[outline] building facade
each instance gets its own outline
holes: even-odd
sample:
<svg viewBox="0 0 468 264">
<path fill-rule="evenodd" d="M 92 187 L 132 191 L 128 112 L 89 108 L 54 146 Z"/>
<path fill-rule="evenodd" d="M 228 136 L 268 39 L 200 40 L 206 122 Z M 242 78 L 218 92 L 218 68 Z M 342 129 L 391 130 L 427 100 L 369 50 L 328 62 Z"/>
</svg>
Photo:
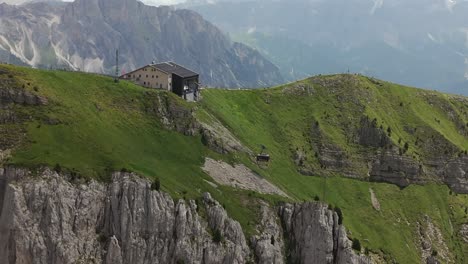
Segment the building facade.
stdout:
<svg viewBox="0 0 468 264">
<path fill-rule="evenodd" d="M 189 101 L 198 101 L 199 85 L 199 74 L 173 62 L 163 62 L 165 63 L 150 64 L 133 71 L 120 76 L 121 79 L 129 80 L 141 86 L 149 88 L 160 89 L 171 91 Z"/>
<path fill-rule="evenodd" d="M 130 80 L 136 83 L 141 86 L 149 88 L 162 89 L 170 90 L 172 82 L 171 79 L 171 75 L 156 68 L 151 65 L 148 65 L 131 72 L 121 76 L 121 79 L 125 79 Z"/>
</svg>

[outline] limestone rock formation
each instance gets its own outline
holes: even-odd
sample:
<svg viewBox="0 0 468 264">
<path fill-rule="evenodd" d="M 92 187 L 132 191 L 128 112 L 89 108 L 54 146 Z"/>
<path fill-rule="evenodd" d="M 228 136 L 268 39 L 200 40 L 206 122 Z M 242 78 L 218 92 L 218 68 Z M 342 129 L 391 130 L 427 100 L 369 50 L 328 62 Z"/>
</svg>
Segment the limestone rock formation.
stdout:
<svg viewBox="0 0 468 264">
<path fill-rule="evenodd" d="M 402 155 L 392 149 L 388 150 L 382 150 L 376 157 L 372 164 L 370 171 L 370 176 L 371 180 L 378 181 L 383 181 L 393 183 L 401 187 L 405 187 L 412 183 L 424 183 L 424 179 L 422 177 L 422 172 L 420 168 L 416 162 L 408 156 Z"/>
<path fill-rule="evenodd" d="M 458 158 L 449 160 L 448 162 L 444 162 L 440 163 L 440 167 L 439 172 L 442 176 L 445 183 L 454 191 L 458 193 L 468 193 L 468 156 L 464 156 Z"/>
<path fill-rule="evenodd" d="M 383 147 L 392 142 L 391 141 L 385 132 L 377 127 L 377 120 L 375 119 L 371 120 L 366 116 L 361 119 L 359 130 L 357 134 L 358 136 L 357 143 L 364 146 L 369 147 Z"/>
<path fill-rule="evenodd" d="M 181 260 L 187 263 L 245 263 L 248 257 L 248 248 L 240 224 L 228 217 L 223 207 L 206 195 L 204 201 L 207 211 L 208 223 L 197 214 L 197 206 L 194 201 L 186 202 L 182 200 L 174 202 L 170 196 L 164 193 L 151 190 L 150 183 L 129 173 L 115 173 L 110 184 L 106 185 L 92 181 L 88 184 L 72 184 L 56 173 L 47 169 L 38 179 L 27 176 L 27 171 L 9 168 L 1 171 L 2 207 L 0 222 L 1 241 L 0 258 L 12 263 L 77 263 L 81 262 L 130 263 L 176 263 Z M 208 228 L 219 229 L 223 238 L 222 244 L 214 242 Z"/>
<path fill-rule="evenodd" d="M 418 221 L 418 229 L 419 237 L 421 245 L 421 259 L 429 264 L 446 263 L 454 263 L 454 258 L 448 247 L 440 229 L 435 225 L 430 217 L 425 214 L 419 223 Z"/>
<path fill-rule="evenodd" d="M 12 75 L 7 72 L 0 72 L 0 79 L 1 77 L 0 86 L 0 109 L 4 108 L 8 105 L 12 104 L 37 105 L 46 105 L 49 101 L 43 97 L 18 87 L 18 83 L 14 80 Z"/>
<path fill-rule="evenodd" d="M 358 264 L 371 263 L 370 259 L 364 256 L 358 255 L 352 250 L 350 240 L 347 238 L 346 231 L 342 225 L 339 225 L 338 215 L 334 212 L 328 209 L 327 205 L 319 203 L 304 203 L 306 204 L 286 205 L 280 209 L 280 215 L 287 235 L 289 240 L 290 249 L 288 258 L 293 263 L 349 263 Z"/>
<path fill-rule="evenodd" d="M 303 263 L 368 263 L 366 258 L 357 255 L 352 250 L 344 228 L 338 224 L 337 215 L 321 204 L 311 203 L 291 205 L 287 204 L 279 208 L 280 216 L 276 215 L 275 210 L 264 203 L 257 235 L 251 239 L 252 249 L 248 245 L 243 230 L 238 222 L 230 218 L 224 208 L 206 192 L 198 206 L 195 201 L 173 200 L 168 194 L 151 189 L 150 182 L 131 173 L 114 173 L 111 182 L 106 184 L 92 180 L 88 183 L 67 181 L 67 177 L 45 168 L 37 177 L 27 170 L 8 167 L 0 169 L 0 243 L 0 259 L 8 263 L 245 263 L 253 261 L 259 263 L 285 263 L 285 239 L 292 246 L 290 258 Z M 203 217 L 198 212 L 201 206 L 206 213 Z M 282 230 L 281 221 L 286 228 Z"/>
<path fill-rule="evenodd" d="M 223 154 L 240 151 L 252 154 L 252 151 L 246 147 L 224 126 L 213 116 L 208 114 L 211 122 L 205 122 L 196 117 L 193 109 L 187 108 L 170 99 L 168 94 L 164 93 L 147 93 L 147 97 L 150 98 L 150 104 L 146 106 L 146 111 L 155 115 L 160 122 L 164 125 L 166 129 L 170 129 L 189 136 L 201 135 L 202 143 L 214 151 Z"/>
<path fill-rule="evenodd" d="M 150 100 L 150 104 L 146 106 L 146 111 L 150 113 L 155 115 L 166 129 L 173 130 L 185 135 L 193 136 L 199 134 L 200 126 L 194 117 L 192 112 L 190 108 L 184 107 L 177 103 L 173 99 L 167 98 L 171 95 L 164 93 L 149 93 L 149 91 L 146 95 Z"/>
<path fill-rule="evenodd" d="M 285 263 L 284 255 L 285 251 L 284 239 L 283 236 L 282 229 L 280 226 L 279 219 L 275 216 L 275 212 L 264 203 L 261 207 L 261 220 L 259 225 L 257 228 L 261 233 L 252 237 L 251 240 L 253 247 L 254 253 L 257 258 L 259 264 L 280 264 Z"/>
</svg>

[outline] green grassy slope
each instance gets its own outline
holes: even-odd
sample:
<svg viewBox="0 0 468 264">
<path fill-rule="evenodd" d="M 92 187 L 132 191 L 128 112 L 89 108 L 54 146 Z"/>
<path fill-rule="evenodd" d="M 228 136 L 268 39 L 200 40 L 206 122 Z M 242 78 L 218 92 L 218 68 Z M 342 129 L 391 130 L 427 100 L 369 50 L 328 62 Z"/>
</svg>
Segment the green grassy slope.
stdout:
<svg viewBox="0 0 468 264">
<path fill-rule="evenodd" d="M 111 171 L 124 168 L 161 181 L 162 189 L 179 198 L 199 198 L 202 192 L 208 191 L 225 206 L 231 216 L 240 221 L 248 235 L 252 234 L 256 218 L 257 200 L 264 199 L 272 203 L 278 202 L 281 198 L 256 194 L 227 187 L 214 188 L 204 180 L 212 180 L 200 168 L 206 156 L 245 164 L 281 188 L 297 201 L 312 200 L 316 196 L 328 203 L 341 208 L 344 213 L 344 223 L 350 231 L 350 236 L 360 239 L 363 246 L 374 252 L 384 252 L 386 257 L 401 263 L 418 263 L 420 257 L 417 225 L 427 214 L 441 231 L 452 253 L 452 259 L 459 263 L 467 260 L 468 250 L 458 236 L 459 225 L 468 221 L 465 209 L 468 205 L 468 196 L 451 194 L 445 185 L 411 186 L 402 190 L 392 184 L 374 183 L 337 176 L 328 178 L 305 176 L 298 173 L 293 157 L 297 148 L 306 151 L 310 168 L 319 168 L 310 143 L 310 126 L 317 121 L 327 141 L 347 151 L 350 157 L 358 156 L 367 150 L 349 141 L 348 133 L 364 113 L 371 118 L 377 118 L 379 125 L 392 128 L 391 139 L 398 145 L 410 141 L 409 154 L 424 160 L 432 155 L 424 144 L 415 145 L 416 138 L 431 135 L 443 138 L 450 156 L 468 148 L 461 125 L 468 122 L 466 102 L 459 98 L 432 92 L 408 88 L 360 77 L 351 78 L 340 76 L 319 77 L 298 83 L 265 90 L 248 91 L 204 90 L 202 103 L 188 104 L 170 93 L 148 90 L 123 81 L 116 85 L 111 78 L 88 74 L 54 71 L 46 71 L 1 65 L 0 69 L 9 73 L 0 75 L 0 82 L 13 79 L 18 89 L 24 88 L 32 93 L 47 97 L 50 102 L 45 106 L 14 105 L 13 109 L 18 115 L 30 117 L 25 123 L 0 125 L 2 137 L 20 137 L 13 149 L 12 156 L 5 162 L 18 166 L 36 167 L 43 164 L 53 167 L 59 164 L 63 170 L 72 170 L 86 178 L 92 177 L 107 180 Z M 189 111 L 194 111 L 199 119 L 208 123 L 214 116 L 251 149 L 258 150 L 260 144 L 266 145 L 272 157 L 270 167 L 259 168 L 247 154 L 240 153 L 225 155 L 216 154 L 204 146 L 200 136 L 186 136 L 165 128 L 151 108 L 162 98 Z M 368 188 L 373 189 L 381 205 L 380 212 L 373 209 Z M 353 164 L 354 173 L 363 172 L 359 158 Z M 418 132 L 411 132 L 407 125 L 418 127 Z"/>
<path fill-rule="evenodd" d="M 359 76 L 344 76 L 338 75 L 317 77 L 297 83 L 270 89 L 245 91 L 204 90 L 202 103 L 205 109 L 215 115 L 249 147 L 258 150 L 260 144 L 266 145 L 273 160 L 267 169 L 256 168 L 263 176 L 289 192 L 298 200 L 310 200 L 316 195 L 330 203 L 343 209 L 345 216 L 344 223 L 363 244 L 373 250 L 381 249 L 393 256 L 398 263 L 417 263 L 420 256 L 416 223 L 422 220 L 424 215 L 430 216 L 442 231 L 451 249 L 460 258 L 466 255 L 466 246 L 453 239 L 457 236 L 457 224 L 466 220 L 467 195 L 449 195 L 449 189 L 444 185 L 411 186 L 402 190 L 393 185 L 364 182 L 336 177 L 329 179 L 301 176 L 293 159 L 295 150 L 304 149 L 312 167 L 320 168 L 314 154 L 315 150 L 311 146 L 310 126 L 318 122 L 326 141 L 346 151 L 356 165 L 356 174 L 367 165 L 352 158 L 370 150 L 353 143 L 349 136 L 363 115 L 376 118 L 385 131 L 391 126 L 391 140 L 400 147 L 409 142 L 408 154 L 418 159 L 428 159 L 441 153 L 430 153 L 427 144 L 414 145 L 418 138 L 443 138 L 440 148 L 451 151 L 446 155 L 454 155 L 468 148 L 468 137 L 463 134 L 466 130 L 468 106 L 466 99 L 434 92 L 404 87 Z M 371 205 L 369 188 L 373 189 L 382 206 L 378 213 Z M 419 128 L 414 133 L 409 128 Z"/>
<path fill-rule="evenodd" d="M 82 179 L 97 178 L 101 180 L 108 180 L 111 172 L 126 169 L 154 179 L 159 178 L 163 190 L 169 192 L 176 198 L 200 198 L 203 192 L 208 191 L 226 207 L 249 231 L 254 224 L 252 220 L 256 210 L 255 203 L 245 206 L 244 202 L 249 193 L 226 187 L 215 189 L 204 180 L 213 180 L 200 169 L 205 159 L 211 152 L 202 144 L 199 136 L 191 137 L 164 128 L 157 116 L 148 111 L 159 98 L 165 98 L 177 105 L 189 109 L 195 106 L 186 103 L 174 94 L 145 89 L 127 82 L 114 83 L 112 78 L 89 74 L 58 71 L 47 71 L 1 65 L 0 69 L 9 72 L 0 76 L 0 82 L 13 79 L 17 90 L 23 88 L 34 94 L 47 97 L 50 102 L 45 106 L 36 106 L 14 105 L 14 111 L 20 116 L 28 116 L 32 119 L 22 124 L 8 124 L 0 125 L 2 137 L 13 137 L 24 129 L 25 135 L 14 148 L 11 157 L 4 163 L 34 168 L 40 165 L 46 165 L 53 168 L 58 165 L 65 171 L 72 172 Z"/>
<path fill-rule="evenodd" d="M 366 116 L 377 121 L 377 127 L 381 127 L 382 131 L 390 135 L 391 142 L 403 149 L 408 142 L 408 156 L 414 156 L 414 160 L 430 160 L 442 153 L 448 157 L 454 157 L 468 149 L 468 102 L 466 98 L 400 86 L 359 76 L 343 75 L 335 76 L 317 77 L 294 84 L 260 91 L 244 91 L 208 90 L 204 92 L 204 103 L 207 109 L 219 118 L 246 143 L 254 149 L 258 149 L 260 144 L 268 146 L 274 157 L 280 157 L 281 162 L 290 161 L 295 151 L 300 150 L 307 155 L 308 165 L 315 169 L 320 169 L 315 149 L 310 144 L 314 139 L 311 135 L 311 124 L 318 125 L 325 142 L 334 145 L 347 153 L 351 163 L 351 170 L 356 170 L 355 174 L 365 177 L 365 162 L 353 159 L 357 157 L 364 159 L 366 152 L 373 151 L 354 143 L 354 133 L 362 118 Z"/>
<path fill-rule="evenodd" d="M 47 119 L 55 119 L 61 123 L 54 125 L 49 125 L 38 118 L 28 124 L 28 143 L 21 146 L 15 153 L 12 162 L 28 166 L 42 163 L 52 166 L 58 164 L 67 168 L 74 168 L 82 174 L 94 177 L 104 176 L 107 169 L 126 168 L 162 177 L 169 173 L 175 173 L 174 168 L 183 159 L 187 165 L 177 170 L 178 177 L 186 177 L 198 168 L 202 161 L 202 146 L 197 138 L 192 138 L 164 130 L 155 117 L 145 114 L 144 107 L 147 90 L 125 82 L 115 85 L 112 79 L 88 74 L 73 74 L 65 72 L 34 71 L 22 69 L 14 69 L 22 72 L 21 81 L 36 87 L 37 93 L 50 99 L 46 107 L 28 107 L 32 114 Z M 176 190 L 178 183 L 174 182 L 167 188 Z M 179 152 L 178 149 L 186 149 L 186 152 Z"/>
</svg>

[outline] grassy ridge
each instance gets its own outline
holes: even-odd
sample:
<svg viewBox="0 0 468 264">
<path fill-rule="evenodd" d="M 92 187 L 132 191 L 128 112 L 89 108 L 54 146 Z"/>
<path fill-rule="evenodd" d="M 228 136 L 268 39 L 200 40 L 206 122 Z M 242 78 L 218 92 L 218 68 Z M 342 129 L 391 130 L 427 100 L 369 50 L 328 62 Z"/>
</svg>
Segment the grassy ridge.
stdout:
<svg viewBox="0 0 468 264">
<path fill-rule="evenodd" d="M 394 185 L 361 181 L 339 177 L 324 178 L 299 175 L 293 158 L 296 149 L 304 149 L 311 167 L 318 166 L 311 140 L 310 126 L 317 121 L 326 141 L 345 150 L 351 158 L 361 155 L 366 150 L 350 141 L 348 135 L 351 128 L 358 123 L 363 114 L 378 119 L 379 125 L 392 128 L 391 140 L 397 144 L 410 143 L 409 153 L 423 159 L 430 157 L 424 144 L 415 145 L 416 138 L 434 134 L 442 137 L 460 151 L 468 148 L 468 143 L 459 126 L 467 123 L 467 104 L 457 98 L 442 94 L 403 87 L 362 77 L 348 79 L 341 76 L 318 77 L 298 83 L 265 90 L 245 91 L 207 90 L 203 92 L 204 100 L 198 104 L 187 104 L 170 93 L 148 90 L 123 81 L 116 85 L 111 78 L 88 74 L 34 70 L 10 66 L 0 66 L 15 76 L 18 86 L 50 99 L 48 106 L 15 106 L 15 111 L 34 117 L 24 124 L 25 138 L 14 150 L 9 162 L 13 164 L 32 167 L 43 164 L 53 167 L 58 163 L 63 168 L 72 169 L 84 176 L 107 179 L 109 171 L 125 168 L 149 177 L 161 179 L 162 189 L 179 198 L 199 198 L 202 192 L 208 191 L 225 206 L 231 216 L 240 221 L 247 234 L 253 234 L 257 210 L 257 197 L 275 203 L 281 198 L 256 194 L 221 186 L 216 189 L 206 182 L 211 180 L 200 168 L 206 156 L 245 164 L 281 188 L 297 201 L 312 200 L 316 196 L 328 203 L 341 208 L 344 213 L 344 222 L 352 237 L 360 239 L 361 243 L 372 251 L 382 251 L 400 263 L 418 263 L 420 258 L 417 225 L 427 214 L 441 230 L 450 249 L 458 258 L 456 262 L 463 263 L 468 253 L 466 245 L 461 244 L 457 232 L 458 225 L 467 221 L 465 210 L 468 202 L 466 195 L 450 195 L 447 187 L 442 185 L 411 186 L 402 190 Z M 203 146 L 200 136 L 187 136 L 165 129 L 156 116 L 146 110 L 157 96 L 165 97 L 183 107 L 193 109 L 200 120 L 208 122 L 215 116 L 248 147 L 257 151 L 260 144 L 266 145 L 273 161 L 268 168 L 260 168 L 245 154 L 218 155 Z M 372 187 L 381 205 L 381 211 L 373 210 L 369 191 Z M 354 167 L 357 172 L 364 171 L 358 158 Z M 408 124 L 419 128 L 414 134 L 407 128 Z"/>
<path fill-rule="evenodd" d="M 34 70 L 11 66 L 0 66 L 14 76 L 18 87 L 23 87 L 32 93 L 47 97 L 50 102 L 45 106 L 15 106 L 15 110 L 26 116 L 32 116 L 32 120 L 22 125 L 27 137 L 15 149 L 7 162 L 18 166 L 35 167 L 40 164 L 54 167 L 58 164 L 64 170 L 73 171 L 81 177 L 108 180 L 111 172 L 123 169 L 130 170 L 154 179 L 159 178 L 163 190 L 171 193 L 174 198 L 200 198 L 203 192 L 208 191 L 225 206 L 229 213 L 241 222 L 249 233 L 253 229 L 256 204 L 244 203 L 250 193 L 227 187 L 215 189 L 204 180 L 213 180 L 201 170 L 204 158 L 212 153 L 201 143 L 201 138 L 185 136 L 177 132 L 164 129 L 157 116 L 147 111 L 148 106 L 159 97 L 168 97 L 172 101 L 185 107 L 192 107 L 173 94 L 146 89 L 127 82 L 114 83 L 112 78 L 89 74 L 53 71 Z M 4 74 L 1 78 L 11 78 Z"/>
<path fill-rule="evenodd" d="M 86 74 L 73 74 L 65 72 L 33 71 L 21 69 L 24 73 L 22 81 L 34 84 L 40 94 L 49 98 L 50 104 L 45 107 L 36 108 L 30 107 L 30 111 L 42 111 L 42 115 L 58 120 L 60 124 L 52 125 L 36 120 L 28 124 L 28 133 L 30 144 L 25 145 L 16 151 L 13 162 L 29 165 L 44 163 L 52 166 L 57 163 L 65 167 L 74 168 L 84 174 L 98 177 L 108 169 L 126 168 L 162 177 L 166 174 L 178 174 L 177 177 L 186 177 L 198 168 L 202 162 L 203 150 L 199 139 L 188 137 L 162 129 L 156 117 L 146 114 L 144 108 L 146 90 L 140 87 L 123 82 L 117 85 L 109 78 Z M 188 165 L 173 171 L 182 160 Z M 178 189 L 175 182 L 167 189 Z M 188 150 L 184 152 L 177 151 L 180 149 Z"/>
<path fill-rule="evenodd" d="M 465 210 L 468 201 L 465 195 L 449 195 L 449 188 L 439 185 L 413 186 L 400 190 L 397 186 L 378 183 L 371 183 L 335 177 L 328 179 L 303 176 L 297 173 L 297 167 L 293 162 L 294 151 L 301 148 L 308 152 L 309 162 L 318 167 L 311 144 L 310 128 L 314 122 L 318 122 L 326 140 L 346 151 L 352 157 L 368 151 L 349 140 L 349 135 L 363 115 L 376 118 L 385 131 L 390 125 L 392 130 L 391 140 L 402 147 L 405 141 L 410 143 L 409 154 L 421 159 L 428 158 L 427 148 L 421 144 L 415 146 L 416 138 L 431 135 L 441 136 L 459 151 L 468 149 L 468 139 L 460 131 L 447 109 L 457 114 L 456 121 L 460 124 L 466 124 L 468 104 L 458 102 L 459 98 L 433 92 L 399 86 L 389 83 L 372 80 L 361 76 L 326 76 L 306 80 L 302 82 L 270 89 L 245 91 L 205 90 L 203 105 L 205 109 L 217 117 L 246 144 L 253 149 L 259 149 L 260 144 L 266 145 L 273 161 L 267 169 L 256 168 L 264 177 L 287 191 L 298 200 L 311 200 L 316 195 L 344 211 L 346 227 L 372 251 L 380 250 L 389 253 L 399 263 L 418 263 L 420 256 L 416 222 L 421 222 L 425 215 L 429 216 L 441 230 L 452 251 L 460 258 L 466 257 L 467 247 L 453 239 L 457 236 L 457 224 L 467 220 Z M 373 210 L 369 191 L 371 187 L 374 191 L 381 205 L 381 211 Z M 408 130 L 415 126 L 421 131 L 411 134 Z M 358 171 L 367 166 L 358 163 Z M 439 103 L 428 103 L 428 98 Z"/>
</svg>

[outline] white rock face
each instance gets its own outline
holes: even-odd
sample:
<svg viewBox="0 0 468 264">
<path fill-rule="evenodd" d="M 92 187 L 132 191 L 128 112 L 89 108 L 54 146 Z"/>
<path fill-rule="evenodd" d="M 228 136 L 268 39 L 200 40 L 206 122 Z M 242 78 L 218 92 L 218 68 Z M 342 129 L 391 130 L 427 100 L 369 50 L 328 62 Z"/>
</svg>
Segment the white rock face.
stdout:
<svg viewBox="0 0 468 264">
<path fill-rule="evenodd" d="M 167 194 L 151 190 L 149 182 L 129 173 L 114 173 L 112 183 L 106 185 L 92 181 L 89 185 L 73 185 L 54 172 L 47 171 L 39 178 L 26 177 L 26 171 L 9 169 L 0 174 L 4 184 L 2 211 L 0 221 L 0 259 L 13 263 L 174 263 L 178 261 L 186 263 L 245 263 L 248 257 L 249 250 L 239 223 L 229 218 L 223 208 L 207 194 L 204 200 L 208 212 L 208 221 L 213 229 L 219 229 L 224 239 L 223 243 L 214 243 L 208 229 L 207 222 L 198 215 L 195 202 L 175 201 Z"/>
<path fill-rule="evenodd" d="M 259 230 L 259 234 L 251 238 L 252 243 L 255 256 L 257 256 L 258 262 L 260 264 L 280 264 L 285 263 L 284 255 L 285 251 L 283 236 L 283 232 L 279 222 L 280 222 L 274 211 L 267 204 L 263 204 L 261 208 L 261 220 L 257 230 Z"/>
<path fill-rule="evenodd" d="M 174 201 L 168 194 L 152 190 L 150 182 L 131 173 L 115 173 L 110 183 L 106 184 L 93 181 L 87 184 L 73 184 L 55 172 L 46 169 L 40 176 L 32 176 L 27 170 L 7 168 L 0 170 L 0 259 L 5 263 L 123 263 L 141 264 L 152 263 L 284 263 L 287 249 L 284 240 L 289 240 L 291 258 L 301 263 L 367 263 L 365 258 L 354 255 L 343 227 L 337 224 L 337 216 L 322 204 L 286 205 L 279 208 L 281 218 L 265 203 L 262 208 L 262 216 L 257 235 L 251 239 L 252 249 L 248 247 L 241 225 L 229 217 L 221 205 L 206 192 L 199 206 L 203 206 L 206 212 L 205 217 L 199 216 L 196 201 Z M 212 235 L 217 229 L 221 235 L 221 242 L 215 242 Z M 286 227 L 287 236 L 283 237 L 281 220 Z"/>
<path fill-rule="evenodd" d="M 351 247 L 351 241 L 347 238 L 345 228 L 338 224 L 338 215 L 334 212 L 328 209 L 326 204 L 318 203 L 306 203 L 302 204 L 288 205 L 280 208 L 280 213 L 290 245 L 290 261 L 293 263 L 318 263 L 358 264 L 371 263 L 371 260 L 364 256 L 359 256 L 354 253 Z"/>
</svg>

